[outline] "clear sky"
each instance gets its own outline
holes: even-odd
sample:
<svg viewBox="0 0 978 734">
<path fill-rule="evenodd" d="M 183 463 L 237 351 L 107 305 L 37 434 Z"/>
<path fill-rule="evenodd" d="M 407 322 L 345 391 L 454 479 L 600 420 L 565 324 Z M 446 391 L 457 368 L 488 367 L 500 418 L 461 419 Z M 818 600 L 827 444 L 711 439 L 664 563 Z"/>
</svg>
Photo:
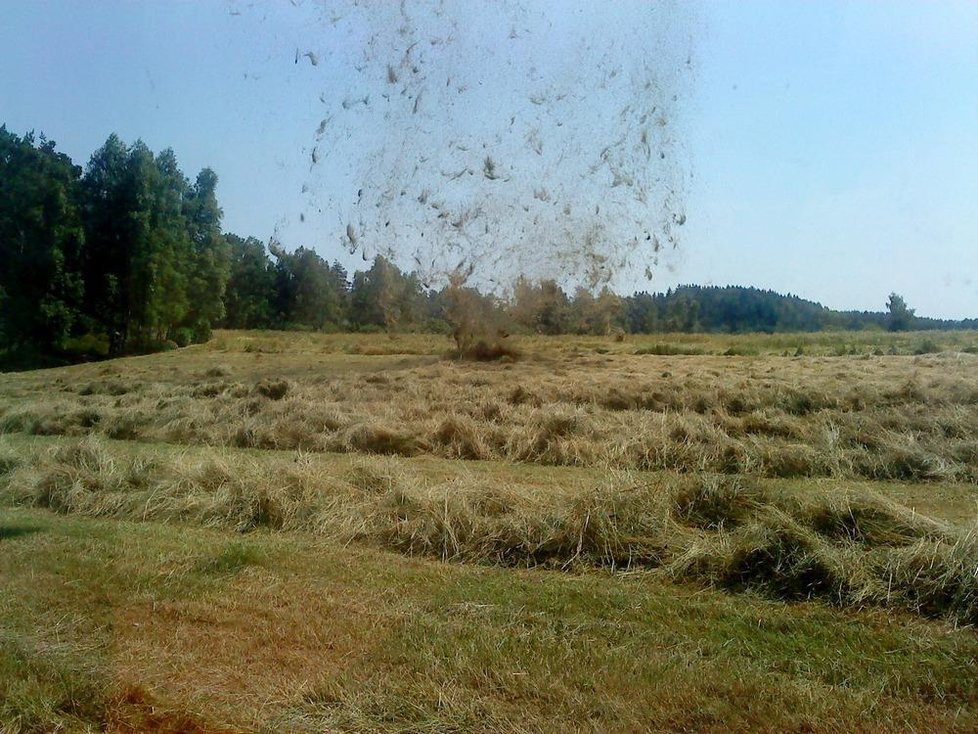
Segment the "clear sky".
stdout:
<svg viewBox="0 0 978 734">
<path fill-rule="evenodd" d="M 6 0 L 0 30 L 0 119 L 12 132 L 42 131 L 81 165 L 112 131 L 130 143 L 140 137 L 155 151 L 171 146 L 189 177 L 206 165 L 218 172 L 225 230 L 305 246 L 357 268 L 361 255 L 348 253 L 347 224 L 358 241 L 384 235 L 404 245 L 404 267 L 432 240 L 437 209 L 411 219 L 420 191 L 469 218 L 458 227 L 472 247 L 485 249 L 500 239 L 518 242 L 491 265 L 543 275 L 562 252 L 518 238 L 569 222 L 580 232 L 586 215 L 600 219 L 607 241 L 658 233 L 679 215 L 685 223 L 648 283 L 635 260 L 610 249 L 620 287 L 660 289 L 679 283 L 754 285 L 797 294 L 836 308 L 883 309 L 888 292 L 896 290 L 923 316 L 978 317 L 978 2 L 770 2 L 626 3 L 612 13 L 604 3 L 526 2 L 484 9 L 479 3 L 408 3 L 405 17 L 395 5 L 303 0 L 156 2 Z M 650 113 L 667 116 L 651 143 L 668 156 L 640 166 L 636 145 L 615 158 L 619 130 L 636 136 Z M 656 88 L 645 93 L 636 58 L 649 58 Z M 634 210 L 639 190 L 669 206 Z M 427 57 L 403 56 L 406 41 L 419 41 Z M 583 266 L 576 256 L 557 269 L 565 277 Z M 374 73 L 394 59 L 396 83 Z M 497 155 L 495 178 L 485 176 L 482 160 Z M 389 24 L 400 19 L 413 25 L 412 35 Z M 613 173 L 626 184 L 601 189 Z"/>
</svg>

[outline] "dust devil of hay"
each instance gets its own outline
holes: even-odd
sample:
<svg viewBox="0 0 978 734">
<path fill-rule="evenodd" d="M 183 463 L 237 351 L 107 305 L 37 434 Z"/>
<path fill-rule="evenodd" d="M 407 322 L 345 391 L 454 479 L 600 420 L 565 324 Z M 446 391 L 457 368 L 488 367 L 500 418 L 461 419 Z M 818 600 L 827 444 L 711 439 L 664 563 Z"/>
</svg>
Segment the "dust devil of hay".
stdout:
<svg viewBox="0 0 978 734">
<path fill-rule="evenodd" d="M 691 73 L 689 17 L 671 3 L 626 2 L 601 5 L 583 1 L 525 7 L 519 3 L 419 2 L 375 3 L 340 0 L 298 10 L 310 15 L 308 46 L 295 50 L 300 72 L 321 75 L 321 120 L 310 131 L 310 173 L 303 187 L 305 222 L 318 220 L 351 252 L 384 255 L 417 271 L 428 285 L 444 284 L 450 274 L 464 273 L 481 288 L 503 293 L 519 275 L 595 286 L 651 273 L 678 243 L 678 230 L 686 221 L 684 194 L 687 178 L 680 117 Z M 316 59 L 315 70 L 301 63 L 303 58 Z"/>
</svg>

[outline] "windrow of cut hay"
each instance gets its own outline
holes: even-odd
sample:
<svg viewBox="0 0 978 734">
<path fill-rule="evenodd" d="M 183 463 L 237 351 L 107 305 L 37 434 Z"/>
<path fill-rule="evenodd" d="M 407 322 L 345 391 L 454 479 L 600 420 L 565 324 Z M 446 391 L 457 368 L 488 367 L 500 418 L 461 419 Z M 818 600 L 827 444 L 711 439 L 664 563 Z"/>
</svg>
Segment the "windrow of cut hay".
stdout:
<svg viewBox="0 0 978 734">
<path fill-rule="evenodd" d="M 925 517 L 872 494 L 837 494 L 800 499 L 766 490 L 744 479 L 721 476 L 643 475 L 611 470 L 600 484 L 556 495 L 517 488 L 463 474 L 442 482 L 424 481 L 393 459 L 363 459 L 337 475 L 326 474 L 299 455 L 295 460 L 264 461 L 210 450 L 156 459 L 121 451 L 90 437 L 38 452 L 28 459 L 4 458 L 0 500 L 92 516 L 188 523 L 247 531 L 263 528 L 310 532 L 343 543 L 354 542 L 450 561 L 529 567 L 639 569 L 736 591 L 751 591 L 787 600 L 819 599 L 841 606 L 872 605 L 899 608 L 964 624 L 978 624 L 978 536 Z"/>
<path fill-rule="evenodd" d="M 587 356 L 499 365 L 444 362 L 402 369 L 328 374 L 313 367 L 283 378 L 271 362 L 244 370 L 221 365 L 200 371 L 106 376 L 86 381 L 48 384 L 41 375 L 16 377 L 0 394 L 0 432 L 46 435 L 103 435 L 110 438 L 179 444 L 440 457 L 561 465 L 754 475 L 764 477 L 826 477 L 921 481 L 978 481 L 978 374 L 972 358 L 785 359 L 732 360 L 713 357 L 644 357 L 617 355 L 611 360 Z"/>
</svg>

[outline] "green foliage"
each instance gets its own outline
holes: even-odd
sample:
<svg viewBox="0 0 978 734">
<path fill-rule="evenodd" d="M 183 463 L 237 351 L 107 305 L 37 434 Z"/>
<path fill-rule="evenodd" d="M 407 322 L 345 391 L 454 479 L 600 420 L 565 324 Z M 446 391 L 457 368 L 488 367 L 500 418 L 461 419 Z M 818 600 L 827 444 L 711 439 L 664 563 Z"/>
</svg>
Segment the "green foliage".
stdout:
<svg viewBox="0 0 978 734">
<path fill-rule="evenodd" d="M 914 309 L 910 309 L 907 305 L 903 297 L 894 292 L 889 295 L 887 303 L 887 328 L 891 331 L 906 331 L 914 327 L 915 314 Z"/>
<path fill-rule="evenodd" d="M 30 134 L 20 138 L 0 127 L 0 314 L 0 345 L 6 362 L 42 364 L 61 355 L 71 358 L 104 356 L 125 351 L 147 352 L 165 346 L 171 333 L 180 344 L 207 340 L 213 323 L 224 316 L 223 295 L 230 268 L 228 244 L 220 230 L 221 211 L 215 198 L 216 174 L 205 168 L 192 185 L 181 172 L 172 149 L 155 155 L 141 140 L 129 147 L 114 134 L 92 156 L 84 173 L 54 147 L 54 143 Z"/>
<path fill-rule="evenodd" d="M 923 339 L 916 347 L 914 350 L 914 354 L 919 355 L 937 353 L 941 351 L 940 345 L 934 340 L 928 337 Z"/>
<path fill-rule="evenodd" d="M 394 264 L 382 256 L 376 256 L 369 271 L 354 273 L 350 294 L 350 320 L 355 327 L 362 328 L 371 325 L 390 331 L 396 329 L 408 329 L 416 327 L 424 322 L 426 304 L 419 279 L 415 274 L 405 274 Z"/>
<path fill-rule="evenodd" d="M 85 239 L 81 225 L 79 187 L 80 171 L 66 155 L 56 152 L 54 142 L 30 133 L 21 138 L 0 127 L 0 281 L 0 336 L 10 349 L 48 352 L 60 350 L 78 322 L 83 286 L 80 271 L 80 260 Z"/>
<path fill-rule="evenodd" d="M 93 318 L 101 322 L 108 332 L 115 335 L 113 346 L 116 351 L 128 347 L 142 351 L 165 340 L 167 334 L 178 328 L 190 329 L 194 342 L 208 338 L 211 324 L 224 315 L 223 296 L 229 268 L 226 242 L 220 231 L 221 211 L 215 198 L 216 174 L 204 168 L 192 185 L 179 169 L 172 149 L 155 156 L 140 140 L 129 148 L 114 134 L 92 157 L 83 181 L 86 193 L 87 258 L 88 309 Z"/>
<path fill-rule="evenodd" d="M 63 350 L 68 355 L 87 357 L 91 358 L 98 357 L 104 357 L 108 355 L 110 346 L 108 336 L 103 333 L 87 332 L 76 337 L 71 337 L 65 340 Z"/>
<path fill-rule="evenodd" d="M 228 328 L 270 328 L 275 322 L 276 272 L 263 244 L 253 237 L 243 238 L 233 234 L 226 234 L 229 263 L 229 275 L 224 299 L 225 313 L 223 325 Z"/>
<path fill-rule="evenodd" d="M 174 330 L 171 334 L 172 341 L 180 348 L 188 346 L 194 342 L 194 332 L 190 329 L 186 327 L 181 327 Z"/>
<path fill-rule="evenodd" d="M 568 333 L 571 329 L 571 301 L 559 284 L 555 280 L 546 279 L 535 283 L 522 276 L 514 286 L 510 310 L 513 320 L 524 329 L 532 333 L 551 334 Z"/>
<path fill-rule="evenodd" d="M 280 247 L 272 245 L 271 251 L 277 260 L 274 271 L 274 290 L 273 299 L 278 317 L 278 324 L 302 324 L 321 331 L 331 325 L 339 325 L 345 321 L 347 284 L 344 275 L 340 277 L 342 270 L 337 264 L 332 267 L 313 250 L 301 247 L 291 253 Z M 258 273 L 252 272 L 257 279 Z"/>
</svg>

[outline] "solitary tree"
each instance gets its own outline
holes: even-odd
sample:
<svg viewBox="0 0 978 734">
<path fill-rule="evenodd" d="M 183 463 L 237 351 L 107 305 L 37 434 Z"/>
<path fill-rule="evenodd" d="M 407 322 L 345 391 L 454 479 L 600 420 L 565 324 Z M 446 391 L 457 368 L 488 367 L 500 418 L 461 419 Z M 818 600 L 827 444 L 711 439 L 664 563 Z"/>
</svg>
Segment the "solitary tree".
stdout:
<svg viewBox="0 0 978 734">
<path fill-rule="evenodd" d="M 889 331 L 907 331 L 912 327 L 915 314 L 914 310 L 908 307 L 903 297 L 892 291 L 888 298 L 887 307 L 888 313 L 887 324 Z"/>
</svg>

